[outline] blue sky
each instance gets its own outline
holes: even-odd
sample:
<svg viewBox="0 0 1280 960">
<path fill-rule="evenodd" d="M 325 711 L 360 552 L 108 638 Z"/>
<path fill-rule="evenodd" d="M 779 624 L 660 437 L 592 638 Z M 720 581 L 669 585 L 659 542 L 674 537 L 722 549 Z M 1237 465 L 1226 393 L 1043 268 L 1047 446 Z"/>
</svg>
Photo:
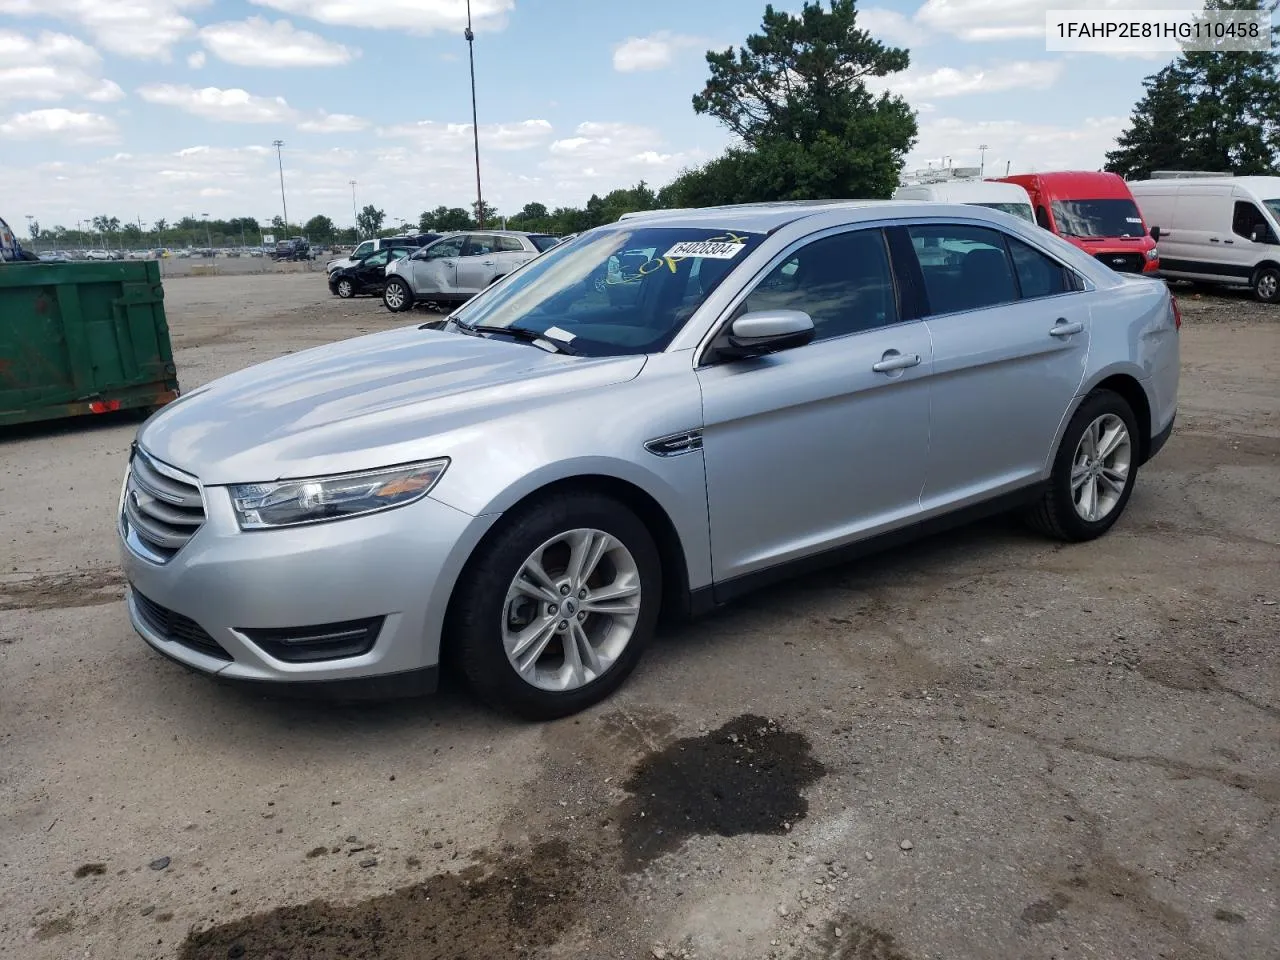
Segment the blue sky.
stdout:
<svg viewBox="0 0 1280 960">
<path fill-rule="evenodd" d="M 464 0 L 0 0 L 0 213 L 17 226 L 30 213 L 47 227 L 104 213 L 151 223 L 188 214 L 269 218 L 281 211 L 273 139 L 282 139 L 290 220 L 326 213 L 342 225 L 352 222 L 351 179 L 359 201 L 387 210 L 390 225 L 440 204 L 465 205 L 474 198 Z M 581 0 L 473 0 L 484 196 L 502 211 L 515 212 L 527 201 L 580 205 L 592 194 L 645 179 L 655 186 L 723 149 L 730 138 L 713 120 L 694 115 L 689 100 L 706 79 L 705 51 L 739 44 L 758 27 L 764 0 L 657 0 L 628 4 Z M 860 4 L 860 24 L 882 40 L 910 48 L 913 67 L 886 83 L 918 108 L 921 134 L 908 168 L 951 157 L 955 164 L 976 164 L 984 142 L 988 172 L 1098 167 L 1141 92 L 1141 79 L 1165 62 L 1153 57 L 1047 53 L 1042 32 L 1047 8 L 1166 8 L 1199 6 L 1191 0 L 1051 0 L 881 0 Z"/>
</svg>

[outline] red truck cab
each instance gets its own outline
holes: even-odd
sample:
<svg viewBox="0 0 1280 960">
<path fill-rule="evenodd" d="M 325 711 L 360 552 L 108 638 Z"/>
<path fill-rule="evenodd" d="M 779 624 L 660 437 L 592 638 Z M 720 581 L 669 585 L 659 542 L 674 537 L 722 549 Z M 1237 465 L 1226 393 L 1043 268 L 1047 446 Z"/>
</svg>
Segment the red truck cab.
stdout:
<svg viewBox="0 0 1280 960">
<path fill-rule="evenodd" d="M 1004 177 L 998 181 L 1021 185 L 1029 194 L 1038 224 L 1062 237 L 1116 271 L 1132 273 L 1153 274 L 1160 268 L 1156 243 L 1152 238 L 1126 182 L 1117 174 L 1088 171 L 1062 171 Z"/>
</svg>

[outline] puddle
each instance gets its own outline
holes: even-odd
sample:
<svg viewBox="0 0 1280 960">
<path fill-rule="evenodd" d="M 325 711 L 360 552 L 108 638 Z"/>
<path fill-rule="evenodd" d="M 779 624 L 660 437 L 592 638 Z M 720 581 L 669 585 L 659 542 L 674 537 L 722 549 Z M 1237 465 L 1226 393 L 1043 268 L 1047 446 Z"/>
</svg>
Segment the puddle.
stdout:
<svg viewBox="0 0 1280 960">
<path fill-rule="evenodd" d="M 189 934 L 179 954 L 181 960 L 210 960 L 305 957 L 309 960 L 460 960 L 510 960 L 539 956 L 581 917 L 585 885 L 594 872 L 588 859 L 561 840 L 539 844 L 523 855 L 434 876 L 421 883 L 352 904 L 336 904 L 321 900 L 261 912 L 214 928 Z"/>
<path fill-rule="evenodd" d="M 640 869 L 656 858 L 679 848 L 688 837 L 699 835 L 783 834 L 806 816 L 809 807 L 801 791 L 826 773 L 822 764 L 811 756 L 810 742 L 803 735 L 782 730 L 773 720 L 746 714 L 703 736 L 678 740 L 642 760 L 624 786 L 632 794 L 619 808 L 619 822 L 623 862 L 628 871 Z"/>
</svg>

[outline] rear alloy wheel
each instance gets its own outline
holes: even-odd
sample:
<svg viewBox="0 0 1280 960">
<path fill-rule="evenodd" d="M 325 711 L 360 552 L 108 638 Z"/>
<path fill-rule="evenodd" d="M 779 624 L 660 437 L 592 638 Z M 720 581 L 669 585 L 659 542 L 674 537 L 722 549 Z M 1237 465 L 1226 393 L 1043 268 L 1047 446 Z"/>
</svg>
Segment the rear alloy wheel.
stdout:
<svg viewBox="0 0 1280 960">
<path fill-rule="evenodd" d="M 339 297 L 345 299 L 353 298 L 355 292 L 352 282 L 346 278 L 341 278 L 336 285 L 336 290 Z"/>
<path fill-rule="evenodd" d="M 1033 526 L 1047 534 L 1063 540 L 1078 542 L 1094 539 L 1109 530 L 1122 513 L 1133 490 L 1140 459 L 1140 440 L 1132 410 L 1123 397 L 1109 390 L 1098 390 L 1085 399 L 1069 423 L 1056 457 L 1048 488 L 1039 503 L 1030 510 L 1029 519 Z"/>
<path fill-rule="evenodd" d="M 451 615 L 449 638 L 471 687 L 490 704 L 537 720 L 572 714 L 605 698 L 619 686 L 634 667 L 654 629 L 661 598 L 661 572 L 658 552 L 644 524 L 623 505 L 602 496 L 584 493 L 560 495 L 514 517 L 476 556 L 463 576 Z"/>
<path fill-rule="evenodd" d="M 391 312 L 403 312 L 411 308 L 413 303 L 412 295 L 407 285 L 403 280 L 392 278 L 387 283 L 384 292 L 384 304 Z"/>
<path fill-rule="evenodd" d="M 1254 282 L 1254 292 L 1257 299 L 1265 303 L 1275 303 L 1280 302 L 1280 268 L 1272 266 L 1267 266 L 1260 269 L 1256 275 Z"/>
</svg>

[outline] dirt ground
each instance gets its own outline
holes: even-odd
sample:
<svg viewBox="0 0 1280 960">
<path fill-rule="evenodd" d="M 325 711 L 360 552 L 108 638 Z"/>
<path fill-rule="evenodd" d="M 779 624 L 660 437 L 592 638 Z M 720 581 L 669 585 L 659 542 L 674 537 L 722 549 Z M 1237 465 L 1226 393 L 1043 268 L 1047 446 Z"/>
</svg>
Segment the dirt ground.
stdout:
<svg viewBox="0 0 1280 960">
<path fill-rule="evenodd" d="M 1079 547 L 1053 544 L 999 520 L 787 584 L 661 636 L 629 683 L 609 702 L 576 718 L 535 726 L 493 716 L 450 685 L 430 700 L 356 706 L 261 699 L 213 684 L 150 653 L 126 622 L 112 524 L 133 420 L 109 418 L 24 428 L 0 436 L 0 957 L 26 958 L 665 958 L 823 960 L 925 960 L 929 958 L 1263 960 L 1280 954 L 1280 312 L 1242 298 L 1184 293 L 1182 410 L 1173 440 L 1143 472 L 1127 514 L 1106 539 Z M 319 275 L 292 274 L 175 279 L 165 285 L 183 387 L 289 351 L 403 323 L 374 300 L 331 300 Z"/>
</svg>

